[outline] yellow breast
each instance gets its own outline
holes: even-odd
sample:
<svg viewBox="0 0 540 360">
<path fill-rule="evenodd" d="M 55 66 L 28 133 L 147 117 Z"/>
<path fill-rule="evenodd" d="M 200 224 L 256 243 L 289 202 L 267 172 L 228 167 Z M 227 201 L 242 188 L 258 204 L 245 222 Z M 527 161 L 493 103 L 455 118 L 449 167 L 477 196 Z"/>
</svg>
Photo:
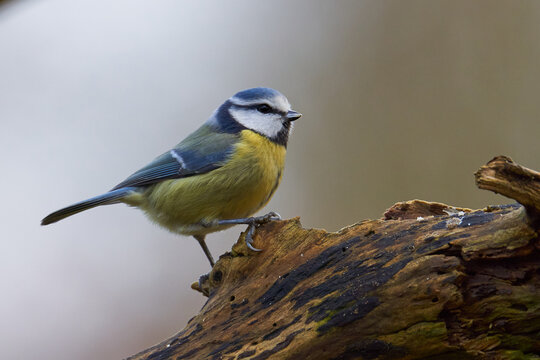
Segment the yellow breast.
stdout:
<svg viewBox="0 0 540 360">
<path fill-rule="evenodd" d="M 188 235 L 210 233 L 224 228 L 208 228 L 203 225 L 217 220 L 241 218 L 250 216 L 264 206 L 270 199 L 280 182 L 284 168 L 286 151 L 285 147 L 277 144 L 260 135 L 249 130 L 242 130 L 241 139 L 237 144 L 231 157 L 225 165 L 208 173 L 184 178 L 164 181 L 152 186 L 144 193 L 137 206 L 143 209 L 149 216 L 153 220 L 172 231 Z"/>
</svg>

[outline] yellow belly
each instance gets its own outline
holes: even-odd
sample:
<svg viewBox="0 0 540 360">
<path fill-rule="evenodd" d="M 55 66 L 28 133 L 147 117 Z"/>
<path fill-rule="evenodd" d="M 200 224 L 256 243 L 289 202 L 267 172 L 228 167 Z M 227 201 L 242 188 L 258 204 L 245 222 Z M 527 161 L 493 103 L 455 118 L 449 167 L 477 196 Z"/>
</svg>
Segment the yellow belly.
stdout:
<svg viewBox="0 0 540 360">
<path fill-rule="evenodd" d="M 137 206 L 146 212 L 152 220 L 174 232 L 187 235 L 204 234 L 224 229 L 229 226 L 216 227 L 211 225 L 218 220 L 248 217 L 264 206 L 270 199 L 280 182 L 285 161 L 286 148 L 274 143 L 260 135 L 248 130 L 243 130 L 241 134 L 241 140 L 237 145 L 230 160 L 223 166 L 208 173 L 184 178 L 164 181 L 149 187 L 146 192 L 134 195 L 125 201 L 129 204 Z"/>
</svg>

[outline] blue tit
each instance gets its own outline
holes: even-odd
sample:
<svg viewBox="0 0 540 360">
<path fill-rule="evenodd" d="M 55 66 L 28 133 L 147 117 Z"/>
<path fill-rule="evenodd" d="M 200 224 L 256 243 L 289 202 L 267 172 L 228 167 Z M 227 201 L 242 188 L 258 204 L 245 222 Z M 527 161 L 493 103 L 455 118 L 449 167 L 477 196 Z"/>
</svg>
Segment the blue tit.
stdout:
<svg viewBox="0 0 540 360">
<path fill-rule="evenodd" d="M 172 232 L 192 236 L 198 241 L 212 266 L 214 261 L 205 241 L 206 234 L 226 229 L 236 224 L 249 224 L 245 242 L 251 250 L 259 251 L 252 246 L 252 236 L 256 226 L 279 217 L 275 212 L 259 217 L 250 217 L 268 202 L 281 181 L 284 169 L 287 143 L 293 126 L 292 122 L 300 118 L 301 114 L 291 109 L 290 103 L 284 95 L 274 89 L 259 87 L 239 92 L 224 102 L 202 126 L 169 151 L 161 155 L 106 193 L 77 203 L 52 213 L 41 221 L 44 226 L 97 206 L 122 203 L 142 209 L 150 219 Z"/>
</svg>

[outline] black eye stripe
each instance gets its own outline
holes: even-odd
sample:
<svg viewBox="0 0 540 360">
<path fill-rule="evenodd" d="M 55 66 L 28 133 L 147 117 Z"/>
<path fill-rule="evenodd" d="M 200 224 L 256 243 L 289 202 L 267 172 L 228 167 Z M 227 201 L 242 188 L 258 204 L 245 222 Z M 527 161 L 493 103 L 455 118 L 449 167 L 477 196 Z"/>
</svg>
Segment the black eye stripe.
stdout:
<svg viewBox="0 0 540 360">
<path fill-rule="evenodd" d="M 285 111 L 279 110 L 273 107 L 266 103 L 257 103 L 259 104 L 243 105 L 234 104 L 234 106 L 238 108 L 251 109 L 255 110 L 262 113 L 266 114 L 270 113 L 277 114 L 284 116 L 288 113 Z M 261 106 L 267 106 L 269 109 L 269 111 L 263 110 L 267 112 L 261 112 L 258 108 Z"/>
<path fill-rule="evenodd" d="M 272 107 L 266 104 L 259 104 L 261 105 L 256 105 L 255 107 L 258 112 L 265 114 L 269 113 L 273 111 Z"/>
</svg>

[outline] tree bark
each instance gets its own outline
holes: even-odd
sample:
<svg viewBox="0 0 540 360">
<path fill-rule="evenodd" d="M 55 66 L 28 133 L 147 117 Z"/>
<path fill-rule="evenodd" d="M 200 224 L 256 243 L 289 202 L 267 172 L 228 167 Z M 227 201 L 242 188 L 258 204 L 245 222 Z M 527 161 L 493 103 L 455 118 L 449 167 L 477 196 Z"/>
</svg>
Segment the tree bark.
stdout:
<svg viewBox="0 0 540 360">
<path fill-rule="evenodd" d="M 480 211 L 415 200 L 393 205 L 380 220 L 366 220 L 331 234 L 323 230 L 302 228 L 298 218 L 270 223 L 258 228 L 254 245 L 265 250 L 261 254 L 247 250 L 242 234 L 229 253 L 222 255 L 210 273 L 191 286 L 209 296 L 200 312 L 176 335 L 130 358 L 131 359 L 531 359 L 540 353 L 540 241 L 537 233 L 540 204 L 540 178 L 537 172 L 519 166 L 506 157 L 496 157 L 476 173 L 477 185 L 517 199 L 522 204 L 491 206 Z"/>
</svg>

